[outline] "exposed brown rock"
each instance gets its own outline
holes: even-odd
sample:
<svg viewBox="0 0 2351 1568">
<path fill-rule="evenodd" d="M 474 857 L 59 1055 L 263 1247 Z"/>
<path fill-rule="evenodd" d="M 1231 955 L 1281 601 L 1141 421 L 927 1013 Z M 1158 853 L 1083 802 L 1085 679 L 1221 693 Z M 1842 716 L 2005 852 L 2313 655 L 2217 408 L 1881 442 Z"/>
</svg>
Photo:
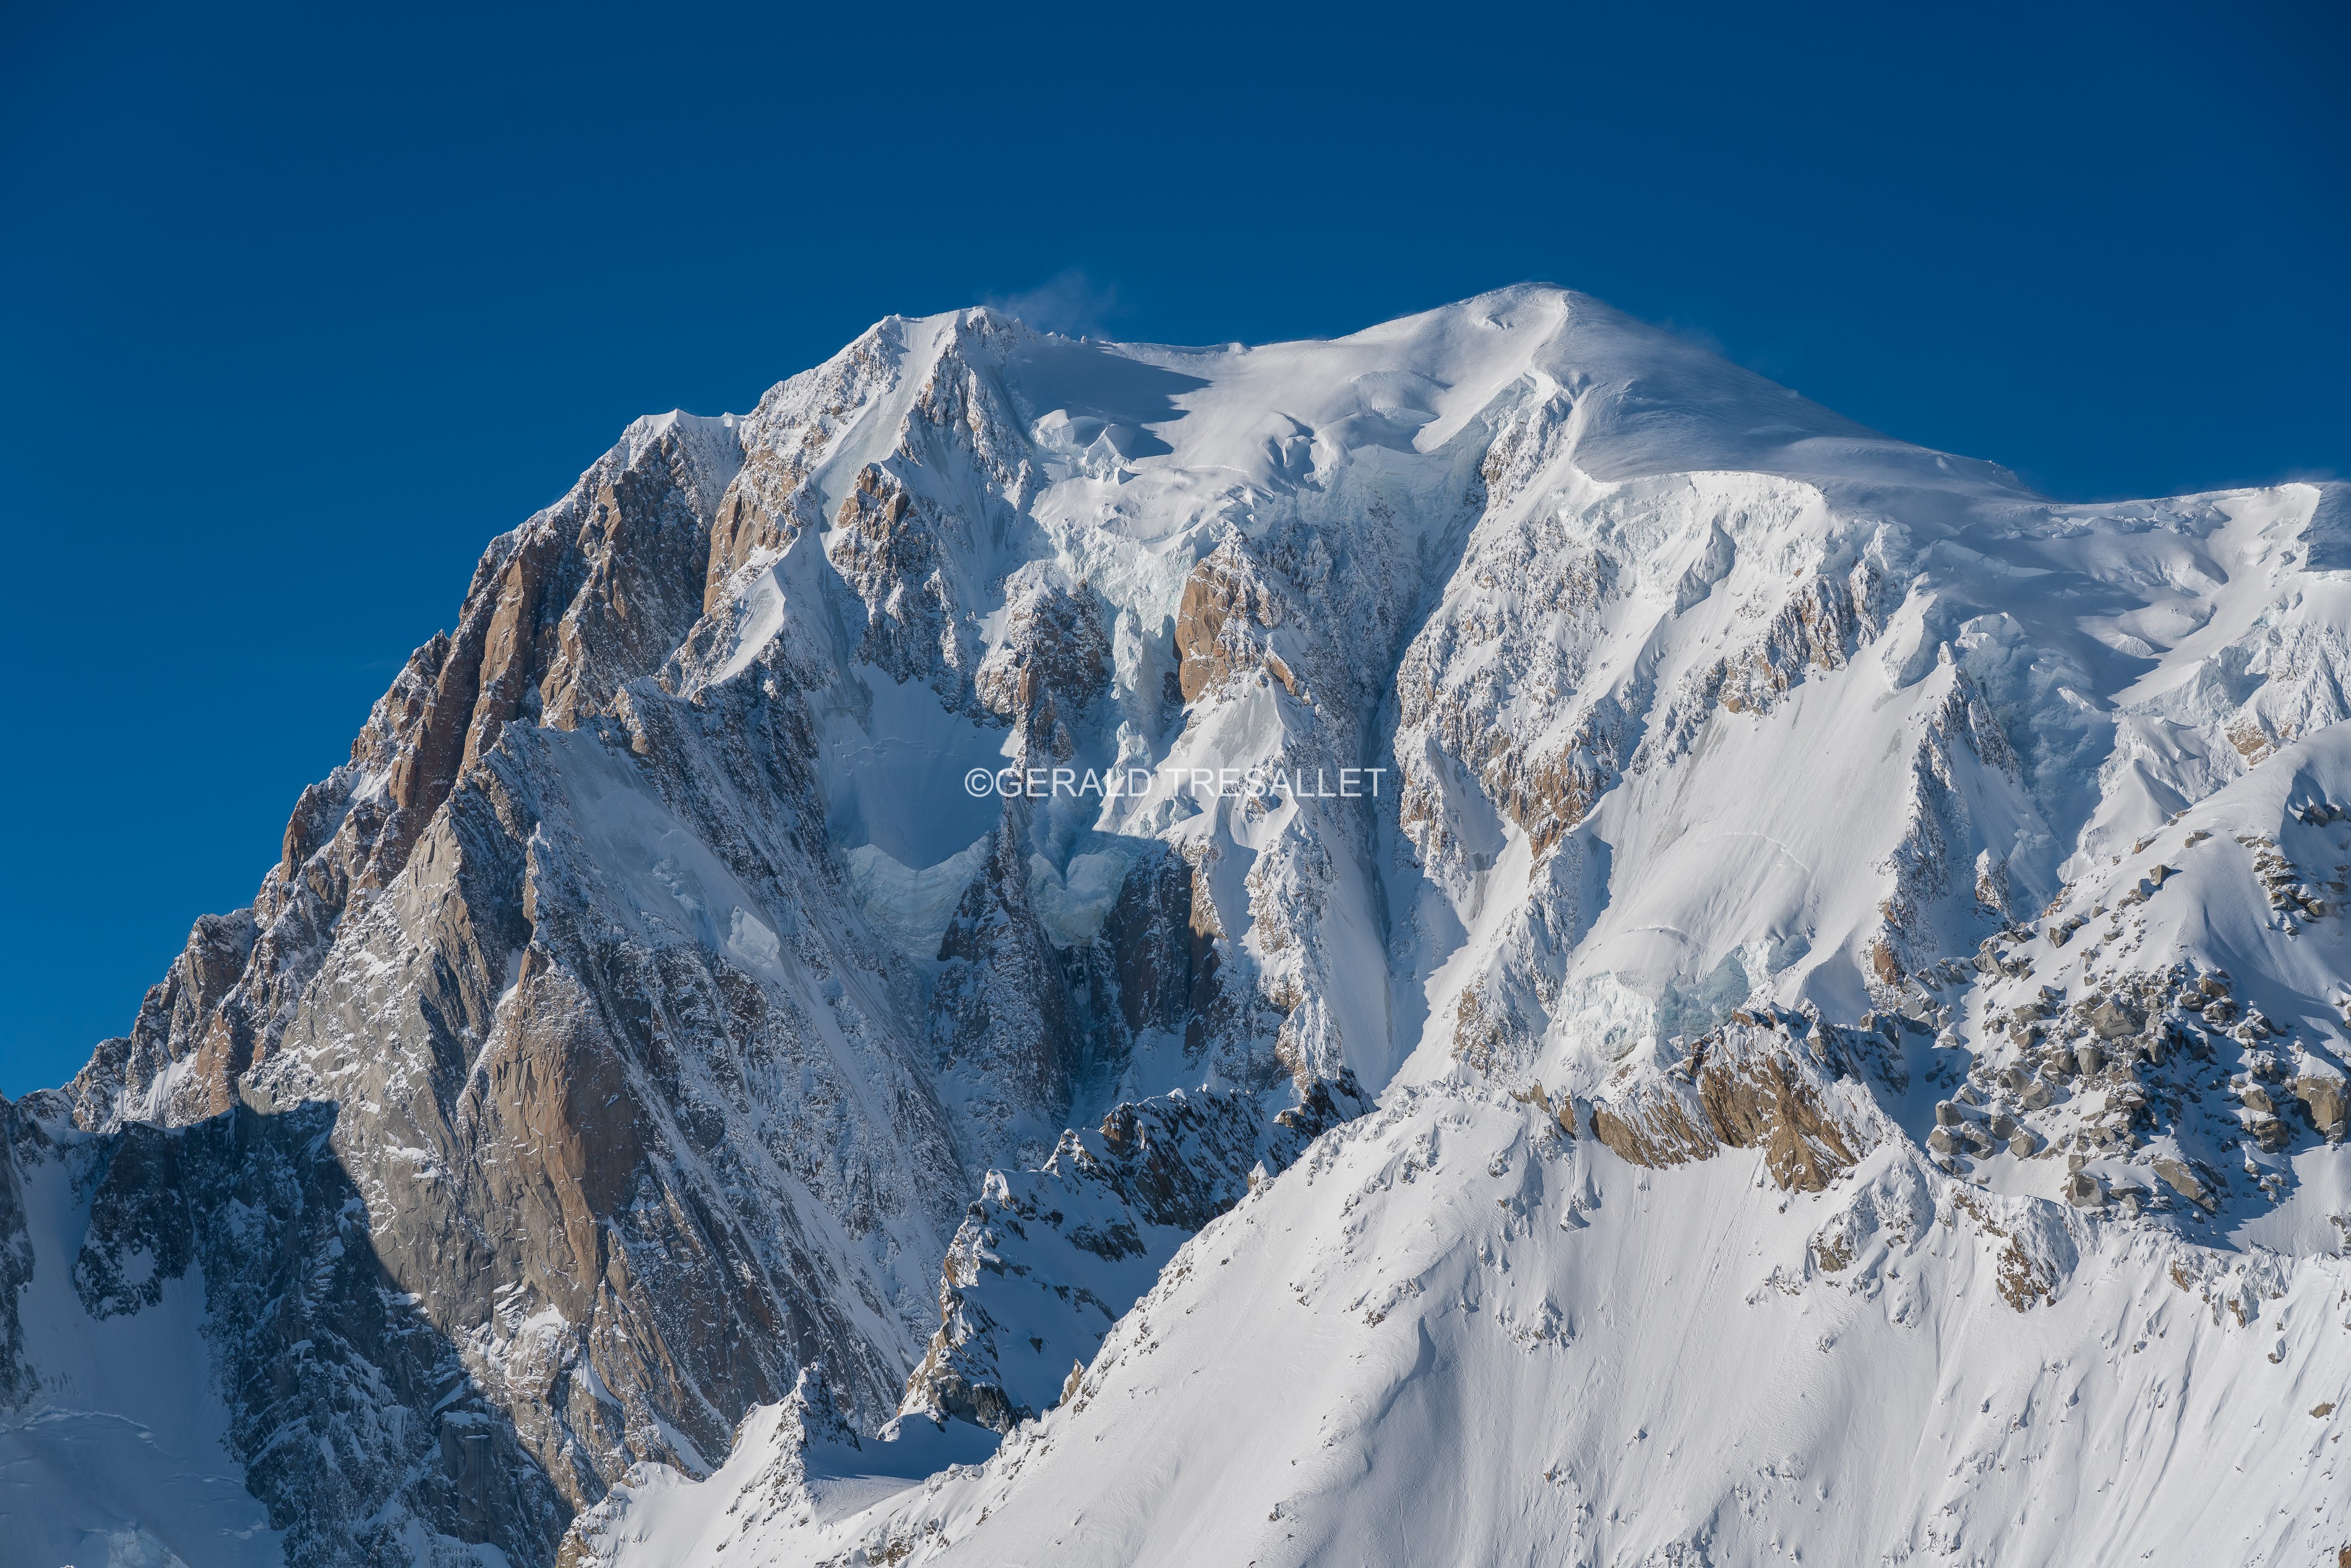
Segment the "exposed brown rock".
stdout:
<svg viewBox="0 0 2351 1568">
<path fill-rule="evenodd" d="M 2183 1197 L 2209 1210 L 2216 1207 L 2216 1200 L 2212 1193 L 2189 1165 L 2174 1158 L 2159 1155 L 2151 1163 L 2155 1175 Z"/>
<path fill-rule="evenodd" d="M 2314 1125 L 2323 1135 L 2339 1139 L 2346 1130 L 2346 1079 L 2333 1073 L 2305 1073 L 2292 1083 L 2293 1092 L 2303 1103 Z"/>
<path fill-rule="evenodd" d="M 1176 674 L 1182 698 L 1188 705 L 1214 687 L 1264 664 L 1265 651 L 1253 628 L 1280 625 L 1282 613 L 1280 599 L 1270 590 L 1257 566 L 1230 541 L 1197 562 L 1186 582 L 1176 619 L 1174 640 L 1179 663 Z"/>
<path fill-rule="evenodd" d="M 1634 729 L 1614 697 L 1597 694 L 1587 706 L 1576 702 L 1574 688 L 1584 674 L 1578 659 L 1560 655 L 1549 635 L 1531 635 L 1531 628 L 1488 618 L 1511 615 L 1481 598 L 1432 622 L 1403 659 L 1395 676 L 1402 730 L 1425 732 L 1439 752 L 1470 775 L 1494 807 L 1530 834 L 1538 857 L 1552 848 L 1619 779 Z M 1533 601 L 1522 613 L 1579 621 L 1596 618 L 1615 589 L 1617 571 L 1614 559 L 1585 549 L 1562 547 L 1556 555 L 1541 555 L 1539 540 L 1497 538 L 1469 572 L 1479 589 L 1493 589 L 1508 578 Z M 1426 864 L 1441 867 L 1458 858 L 1440 809 L 1446 788 L 1424 753 L 1408 748 L 1398 755 L 1404 769 L 1399 803 L 1402 824 Z M 1557 691 L 1563 709 L 1524 729 L 1494 721 L 1522 685 Z M 1463 658 L 1468 652 L 1492 653 L 1499 645 L 1505 656 Z"/>
<path fill-rule="evenodd" d="M 780 552 L 803 532 L 822 529 L 825 520 L 815 480 L 820 465 L 870 397 L 895 375 L 887 325 L 867 331 L 833 360 L 771 390 L 752 420 L 775 426 L 773 436 L 748 444 L 742 469 L 716 508 L 701 598 L 704 613 L 717 610 L 726 598 L 728 579 L 761 552 Z"/>
<path fill-rule="evenodd" d="M 2029 1312 L 2033 1306 L 2053 1301 L 2056 1278 L 2054 1271 L 2037 1263 L 2019 1235 L 1999 1222 L 1962 1187 L 1953 1187 L 1949 1198 L 1957 1212 L 1965 1216 L 1991 1239 L 2004 1243 L 1996 1253 L 1994 1263 L 1995 1285 L 2003 1301 L 2018 1312 Z"/>
<path fill-rule="evenodd" d="M 975 675 L 975 689 L 980 707 L 1013 724 L 1016 764 L 1066 762 L 1075 752 L 1068 724 L 1081 717 L 1106 685 L 1110 649 L 1092 597 L 1082 587 L 1074 593 L 1051 581 L 1030 580 L 1010 590 L 1004 637 L 981 663 Z"/>
<path fill-rule="evenodd" d="M 1196 869 L 1176 854 L 1150 855 L 1131 868 L 1103 927 L 1103 946 L 1114 956 L 1118 1006 L 1125 1027 L 1134 1032 L 1154 1029 L 1186 1031 L 1187 1052 L 1205 1050 L 1207 1032 L 1227 1011 L 1219 998 L 1217 932 L 1208 901 L 1197 894 Z"/>
<path fill-rule="evenodd" d="M 693 621 L 707 549 L 706 513 L 731 467 L 732 434 L 674 423 L 632 435 L 590 470 L 564 500 L 492 544 L 478 565 L 452 632 L 438 633 L 414 653 L 371 712 L 345 768 L 304 791 L 287 822 L 280 859 L 247 911 L 216 918 L 248 929 L 236 975 L 227 977 L 215 960 L 193 987 L 168 979 L 121 1046 L 105 1045 L 68 1092 L 98 1121 L 106 1117 L 120 1085 L 137 1093 L 171 1062 L 195 1055 L 194 1070 L 177 1080 L 172 1105 L 149 1105 L 143 1113 L 180 1119 L 217 1113 L 235 1103 L 237 1082 L 269 1058 L 349 907 L 392 885 L 466 771 L 496 748 L 507 723 L 543 716 L 551 695 L 569 723 L 599 712 L 622 683 L 652 674 Z M 217 931 L 200 925 L 190 944 L 223 953 Z"/>
<path fill-rule="evenodd" d="M 1772 1178 L 1787 1189 L 1817 1191 L 1854 1164 L 1868 1145 L 1862 1134 L 1834 1118 L 1826 1103 L 1816 1070 L 1799 1062 L 1792 1049 L 1758 1031 L 1727 1028 L 1703 1038 L 1692 1047 L 1687 1062 L 1687 1081 L 1651 1074 L 1593 1102 L 1592 1127 L 1594 1136 L 1630 1163 L 1656 1167 L 1709 1157 L 1722 1146 L 1761 1147 Z"/>
<path fill-rule="evenodd" d="M 2137 1034 L 2143 1026 L 2143 1019 L 2120 998 L 2111 998 L 2101 1001 L 2092 1009 L 2091 1021 L 2094 1030 L 2101 1040 L 2116 1040 Z"/>
<path fill-rule="evenodd" d="M 1562 1094 L 1556 1107 L 1540 1082 L 1531 1084 L 1524 1092 L 1512 1092 L 1512 1098 L 1522 1103 L 1532 1103 L 1552 1118 L 1569 1138 L 1576 1136 L 1576 1117 L 1573 1101 Z"/>
<path fill-rule="evenodd" d="M 866 606 L 867 621 L 858 649 L 859 656 L 888 672 L 899 681 L 923 680 L 953 707 L 965 706 L 977 639 L 939 565 L 935 542 L 952 525 L 916 497 L 893 473 L 871 464 L 860 470 L 835 518 L 829 559 Z"/>
</svg>

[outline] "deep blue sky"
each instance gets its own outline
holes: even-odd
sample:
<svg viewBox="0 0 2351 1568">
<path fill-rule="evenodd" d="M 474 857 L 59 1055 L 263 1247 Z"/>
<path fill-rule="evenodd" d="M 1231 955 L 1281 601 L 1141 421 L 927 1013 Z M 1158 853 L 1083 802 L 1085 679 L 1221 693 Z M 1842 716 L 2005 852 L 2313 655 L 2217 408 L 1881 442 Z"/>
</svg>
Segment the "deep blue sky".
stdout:
<svg viewBox="0 0 2351 1568">
<path fill-rule="evenodd" d="M 47 6 L 0 10 L 0 521 L 8 557 L 0 817 L 15 828 L 0 893 L 0 1092 L 59 1082 L 131 1018 L 197 915 L 247 901 L 301 786 L 330 768 L 406 652 L 450 620 L 482 542 L 550 499 L 640 412 L 739 410 L 881 316 L 1048 294 L 1052 325 L 1179 342 L 1329 334 L 1526 277 L 1590 289 L 1898 436 L 2001 461 L 2062 497 L 2162 493 L 2351 469 L 2351 50 L 2341 5 L 1331 8 L 833 6 L 812 16 L 649 7 Z"/>
</svg>

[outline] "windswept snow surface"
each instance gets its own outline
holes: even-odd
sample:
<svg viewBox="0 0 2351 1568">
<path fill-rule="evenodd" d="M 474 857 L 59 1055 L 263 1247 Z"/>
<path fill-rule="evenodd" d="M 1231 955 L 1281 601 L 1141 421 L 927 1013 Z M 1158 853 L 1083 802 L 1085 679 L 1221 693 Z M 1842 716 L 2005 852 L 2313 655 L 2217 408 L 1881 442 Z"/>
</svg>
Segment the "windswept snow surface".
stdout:
<svg viewBox="0 0 2351 1568">
<path fill-rule="evenodd" d="M 1789 1197 L 1748 1151 L 1669 1172 L 1644 1172 L 1507 1098 L 1413 1091 L 1324 1139 L 1309 1157 L 1189 1242 L 1102 1348 L 1075 1399 L 1011 1436 L 989 1463 L 956 1468 L 848 1518 L 773 1507 L 731 1475 L 703 1485 L 705 1534 L 687 1547 L 672 1491 L 660 1494 L 666 1531 L 624 1562 L 912 1563 L 2314 1563 L 2332 1558 L 2351 1511 L 2339 1417 L 2312 1411 L 2341 1398 L 2351 1367 L 2342 1261 L 2250 1258 L 2224 1281 L 2254 1306 L 2250 1324 L 2171 1278 L 2187 1250 L 2164 1234 L 2054 1217 L 1943 1181 L 1898 1145 L 1879 1148 L 1831 1191 Z M 2072 1276 L 2058 1303 L 2021 1315 L 2001 1294 L 2004 1250 L 2020 1236 L 2035 1266 Z M 1865 1242 L 1835 1276 L 1823 1272 L 1811 1240 L 1841 1216 L 1859 1216 Z"/>
</svg>

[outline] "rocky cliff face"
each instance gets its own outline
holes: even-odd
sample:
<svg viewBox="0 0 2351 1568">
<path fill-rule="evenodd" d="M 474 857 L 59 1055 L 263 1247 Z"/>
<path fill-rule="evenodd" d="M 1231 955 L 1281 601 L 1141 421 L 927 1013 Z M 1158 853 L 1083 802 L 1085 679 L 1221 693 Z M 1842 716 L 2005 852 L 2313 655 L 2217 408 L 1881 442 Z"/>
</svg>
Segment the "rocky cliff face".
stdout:
<svg viewBox="0 0 2351 1568">
<path fill-rule="evenodd" d="M 451 631 L 414 653 L 336 772 L 304 792 L 251 908 L 203 919 L 133 1024 L 68 1085 L 15 1106 L 0 1193 L 0 1396 L 24 1420 L 93 1399 L 68 1341 L 163 1319 L 193 1291 L 221 1432 L 289 1562 L 539 1562 L 621 1552 L 630 1511 L 729 1460 L 755 1461 L 775 1552 L 945 1551 L 973 1516 L 896 1504 L 848 1527 L 812 1454 L 929 1453 L 921 1428 L 1013 1434 L 998 1464 L 1044 1475 L 1037 1433 L 1081 1418 L 1146 1338 L 1129 1309 L 1173 1291 L 1243 1210 L 1465 1118 L 1577 1194 L 1554 1229 L 1577 1230 L 1617 1169 L 1693 1182 L 1743 1158 L 1803 1202 L 1845 1204 L 1799 1251 L 1811 1279 L 1835 1277 L 1934 1183 L 2001 1239 L 2002 1310 L 2057 1300 L 2100 1224 L 2162 1228 L 2204 1280 L 2250 1231 L 2303 1250 L 2343 1132 L 2341 695 L 2351 664 L 2342 493 L 2314 486 L 2120 506 L 2055 506 L 1990 466 L 1895 444 L 1573 294 L 1526 287 L 1329 342 L 1197 350 L 1067 341 L 986 311 L 883 323 L 741 417 L 641 420 L 561 500 L 486 549 Z M 1415 1155 L 1318 1225 L 1407 1224 Z M 1363 1282 L 1372 1328 L 1414 1296 Z"/>
</svg>

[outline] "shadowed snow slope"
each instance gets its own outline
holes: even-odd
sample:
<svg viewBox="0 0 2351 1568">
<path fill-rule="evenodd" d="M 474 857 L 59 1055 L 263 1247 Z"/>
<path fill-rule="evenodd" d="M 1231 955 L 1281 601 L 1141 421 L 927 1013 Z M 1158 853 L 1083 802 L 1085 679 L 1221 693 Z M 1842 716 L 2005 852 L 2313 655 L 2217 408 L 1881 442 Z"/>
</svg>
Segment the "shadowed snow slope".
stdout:
<svg viewBox="0 0 2351 1568">
<path fill-rule="evenodd" d="M 109 1396 L 66 1387 L 51 1322 L 145 1323 L 213 1371 L 160 1475 L 241 1473 L 290 1563 L 1702 1561 L 2314 1561 L 2348 1543 L 2335 1474 L 2347 1362 L 2344 883 L 2351 866 L 2351 501 L 2320 484 L 2098 506 L 2047 502 L 1991 465 L 1895 443 L 1581 295 L 1529 285 L 1324 342 L 1191 349 L 1066 340 L 986 310 L 882 323 L 740 417 L 643 419 L 557 504 L 488 547 L 452 631 L 416 652 L 338 771 L 305 792 L 252 907 L 204 920 L 134 1025 L 68 1086 L 14 1106 L 7 1193 L 79 1195 L 0 1204 L 10 1476 Z M 193 1531 L 214 1502 L 101 1473 L 50 1509 L 57 1530 Z"/>
</svg>

